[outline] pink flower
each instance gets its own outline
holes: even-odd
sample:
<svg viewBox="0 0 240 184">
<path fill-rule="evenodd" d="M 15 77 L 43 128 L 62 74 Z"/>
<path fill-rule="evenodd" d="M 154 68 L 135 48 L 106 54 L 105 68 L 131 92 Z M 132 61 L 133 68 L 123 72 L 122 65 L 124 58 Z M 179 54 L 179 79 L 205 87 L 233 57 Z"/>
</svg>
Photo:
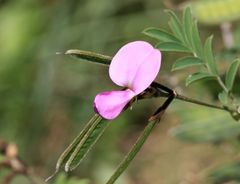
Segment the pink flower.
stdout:
<svg viewBox="0 0 240 184">
<path fill-rule="evenodd" d="M 152 47 L 149 43 L 142 41 L 136 41 L 127 44 L 122 47 L 113 58 L 109 70 L 109 74 L 112 81 L 116 84 L 124 88 L 126 90 L 116 91 L 109 91 L 100 93 L 96 95 L 94 102 L 94 110 L 104 118 L 110 120 L 116 118 L 121 112 L 128 103 L 136 96 L 142 92 L 149 87 L 156 77 L 159 71 L 161 63 L 161 55 L 160 51 Z"/>
</svg>

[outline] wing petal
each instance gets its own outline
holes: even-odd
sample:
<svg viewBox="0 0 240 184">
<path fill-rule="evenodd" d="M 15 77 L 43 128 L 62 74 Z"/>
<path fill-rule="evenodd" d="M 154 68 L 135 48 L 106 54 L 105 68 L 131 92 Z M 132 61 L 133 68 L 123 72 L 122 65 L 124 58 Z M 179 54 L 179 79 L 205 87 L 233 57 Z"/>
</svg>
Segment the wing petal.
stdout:
<svg viewBox="0 0 240 184">
<path fill-rule="evenodd" d="M 104 118 L 110 120 L 111 120 L 117 117 L 128 103 L 135 95 L 134 92 L 128 89 L 127 90 L 121 91 L 108 91 L 100 93 L 95 97 L 94 104 L 94 110 Z"/>
</svg>

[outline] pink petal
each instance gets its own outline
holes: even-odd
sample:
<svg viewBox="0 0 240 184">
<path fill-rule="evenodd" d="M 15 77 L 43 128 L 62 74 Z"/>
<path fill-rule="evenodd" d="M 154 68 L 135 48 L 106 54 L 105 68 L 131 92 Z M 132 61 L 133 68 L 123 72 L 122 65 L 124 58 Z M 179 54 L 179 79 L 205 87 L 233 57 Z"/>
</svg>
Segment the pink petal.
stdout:
<svg viewBox="0 0 240 184">
<path fill-rule="evenodd" d="M 133 90 L 136 95 L 140 93 L 150 86 L 150 85 L 155 79 L 160 69 L 161 63 L 161 54 L 159 50 L 155 49 L 153 49 L 151 53 L 145 58 L 143 63 L 139 66 L 132 83 L 131 89 Z"/>
<path fill-rule="evenodd" d="M 161 58 L 159 56 L 161 54 L 151 54 L 157 52 L 149 43 L 142 41 L 136 41 L 127 44 L 122 47 L 113 58 L 109 69 L 109 75 L 113 82 L 120 86 L 131 88 L 133 81 L 134 80 L 137 73 L 138 73 L 139 67 L 141 67 L 143 62 L 147 61 L 149 65 L 156 65 L 155 63 L 157 59 L 156 57 L 158 56 L 158 61 L 159 63 Z M 145 76 L 144 72 L 140 72 L 139 74 L 144 74 Z M 154 61 L 149 60 L 154 58 Z M 154 70 L 159 70 L 159 66 L 158 68 Z M 155 71 L 153 71 L 155 77 Z M 138 88 L 135 90 L 139 91 Z M 141 71 L 144 71 L 142 68 Z M 146 77 L 149 75 L 148 73 Z M 148 57 L 151 56 L 153 57 Z M 148 65 L 143 65 L 146 66 Z"/>
<path fill-rule="evenodd" d="M 135 95 L 134 92 L 129 89 L 122 91 L 109 91 L 100 93 L 95 97 L 94 104 L 94 108 L 96 112 L 100 114 L 103 118 L 110 120 L 115 118 L 120 114 L 123 109 L 128 103 Z"/>
</svg>

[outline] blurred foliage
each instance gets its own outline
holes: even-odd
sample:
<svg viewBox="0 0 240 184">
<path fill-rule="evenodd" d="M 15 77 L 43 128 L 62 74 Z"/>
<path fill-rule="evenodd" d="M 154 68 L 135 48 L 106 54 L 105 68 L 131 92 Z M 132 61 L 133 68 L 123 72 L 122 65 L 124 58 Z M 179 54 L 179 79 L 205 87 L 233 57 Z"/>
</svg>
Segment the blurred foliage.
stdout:
<svg viewBox="0 0 240 184">
<path fill-rule="evenodd" d="M 193 13 L 197 18 L 200 22 L 210 24 L 217 24 L 236 20 L 240 18 L 240 2 L 237 0 L 205 0 L 201 1 L 196 1 L 190 4 L 193 11 Z"/>
<path fill-rule="evenodd" d="M 229 141 L 229 143 L 234 140 L 238 140 L 240 135 L 240 124 L 235 121 L 229 114 L 223 112 L 219 112 L 219 110 L 210 110 L 203 107 L 199 107 L 195 105 L 192 107 L 182 105 L 182 108 L 175 111 L 179 116 L 181 118 L 182 124 L 176 127 L 171 130 L 171 134 L 184 141 L 196 143 L 209 142 L 216 144 L 224 142 Z"/>
<path fill-rule="evenodd" d="M 210 178 L 214 184 L 219 184 L 229 182 L 239 183 L 240 181 L 240 176 L 239 172 L 240 168 L 240 163 L 232 163 L 234 164 L 230 164 L 211 172 L 209 175 Z"/>
<path fill-rule="evenodd" d="M 92 103 L 94 96 L 100 91 L 112 88 L 112 84 L 108 77 L 107 68 L 84 63 L 62 55 L 57 55 L 54 53 L 76 48 L 97 52 L 112 56 L 122 44 L 133 40 L 142 39 L 155 43 L 153 39 L 147 37 L 139 32 L 150 26 L 167 28 L 168 17 L 163 11 L 170 2 L 179 4 L 184 1 L 126 0 L 121 1 L 113 0 L 104 0 L 100 1 L 94 0 L 35 0 L 7 1 L 1 0 L 0 5 L 0 94 L 1 99 L 0 110 L 0 137 L 12 142 L 16 142 L 19 148 L 21 158 L 28 164 L 32 166 L 38 175 L 44 178 L 53 171 L 57 158 L 65 147 L 78 133 L 93 114 Z M 161 101 L 153 101 L 140 103 L 131 111 L 127 111 L 119 118 L 113 122 L 94 149 L 90 153 L 79 169 L 75 172 L 78 177 L 87 178 L 96 183 L 101 183 L 110 176 L 123 154 L 127 149 L 148 118 Z M 203 134 L 208 136 L 203 141 L 223 140 L 238 149 L 238 125 L 229 123 L 228 116 L 216 111 L 216 119 L 210 122 L 206 117 L 212 118 L 213 111 L 196 110 L 191 106 L 187 112 L 182 105 L 173 104 L 172 109 L 173 116 L 181 123 L 187 121 L 193 133 L 187 132 L 180 126 L 179 132 L 185 133 L 190 141 L 194 142 Z M 214 85 L 204 85 L 207 83 L 194 84 L 191 89 L 183 87 L 184 74 L 177 71 L 169 74 L 171 65 L 181 54 L 163 54 L 164 60 L 158 80 L 171 86 L 175 86 L 186 94 L 201 99 L 214 100 L 216 92 L 220 89 Z M 211 34 L 216 34 L 215 40 L 216 50 L 220 58 L 224 58 L 218 67 L 221 75 L 229 63 L 228 56 L 234 57 L 239 56 L 240 40 L 240 29 L 239 22 L 235 21 L 233 25 L 233 33 L 235 37 L 235 46 L 233 50 L 222 52 L 224 48 L 218 27 L 201 27 L 201 37 Z M 133 171 L 125 175 L 119 183 L 148 183 L 152 181 L 137 179 Z M 86 180 L 68 179 L 65 175 L 60 175 L 55 182 L 82 183 L 90 183 Z M 224 134 L 216 139 L 209 138 L 210 132 L 218 135 L 219 131 Z M 195 121 L 205 116 L 209 125 L 203 122 Z M 163 124 L 158 125 L 160 130 L 170 116 L 166 115 Z M 143 154 L 151 155 L 151 149 L 158 146 L 153 146 Z M 234 129 L 232 135 L 224 132 L 225 128 L 230 132 L 230 128 Z M 238 73 L 236 91 L 240 90 Z M 19 178 L 18 184 L 26 183 L 25 179 Z M 185 120 L 186 113 L 192 121 Z M 181 109 L 180 113 L 175 113 L 175 109 Z M 167 163 L 175 168 L 174 163 Z M 155 172 L 148 171 L 149 176 Z M 189 69 L 192 73 L 195 69 Z M 189 145 L 181 145 L 185 148 Z M 165 164 L 158 167 L 165 167 Z"/>
</svg>

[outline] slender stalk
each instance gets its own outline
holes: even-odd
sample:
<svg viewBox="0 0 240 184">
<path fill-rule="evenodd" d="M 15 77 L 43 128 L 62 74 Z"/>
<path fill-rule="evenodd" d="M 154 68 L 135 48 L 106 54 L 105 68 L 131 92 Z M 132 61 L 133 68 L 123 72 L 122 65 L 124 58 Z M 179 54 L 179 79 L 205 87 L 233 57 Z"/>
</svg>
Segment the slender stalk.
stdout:
<svg viewBox="0 0 240 184">
<path fill-rule="evenodd" d="M 232 109 L 228 107 L 223 106 L 219 106 L 212 104 L 211 104 L 204 102 L 194 99 L 184 96 L 183 96 L 179 94 L 177 94 L 175 98 L 179 100 L 192 103 L 208 107 L 217 109 L 224 110 L 230 112 L 236 111 L 234 110 L 236 109 Z"/>
<path fill-rule="evenodd" d="M 217 76 L 217 80 L 219 84 L 223 89 L 226 93 L 229 93 L 229 91 L 225 85 L 220 77 L 221 76 Z"/>
<path fill-rule="evenodd" d="M 217 78 L 217 80 L 219 84 L 228 95 L 229 98 L 233 101 L 234 100 L 234 96 L 232 94 L 230 90 L 229 92 L 229 90 L 224 83 L 220 77 L 219 75 Z"/>
<path fill-rule="evenodd" d="M 188 97 L 177 94 L 176 99 L 177 99 L 188 102 L 204 106 L 217 109 L 224 110 L 225 110 L 223 107 L 211 104 L 206 103 L 201 101 L 196 100 Z"/>
<path fill-rule="evenodd" d="M 146 126 L 144 129 L 144 130 L 133 146 L 129 153 L 126 155 L 124 159 L 120 164 L 117 169 L 111 177 L 107 182 L 106 184 L 113 184 L 118 178 L 125 170 L 131 162 L 135 157 L 138 152 L 139 152 L 143 145 L 146 140 L 149 136 L 155 126 L 159 121 L 160 120 L 156 120 L 154 121 L 150 121 Z"/>
</svg>

